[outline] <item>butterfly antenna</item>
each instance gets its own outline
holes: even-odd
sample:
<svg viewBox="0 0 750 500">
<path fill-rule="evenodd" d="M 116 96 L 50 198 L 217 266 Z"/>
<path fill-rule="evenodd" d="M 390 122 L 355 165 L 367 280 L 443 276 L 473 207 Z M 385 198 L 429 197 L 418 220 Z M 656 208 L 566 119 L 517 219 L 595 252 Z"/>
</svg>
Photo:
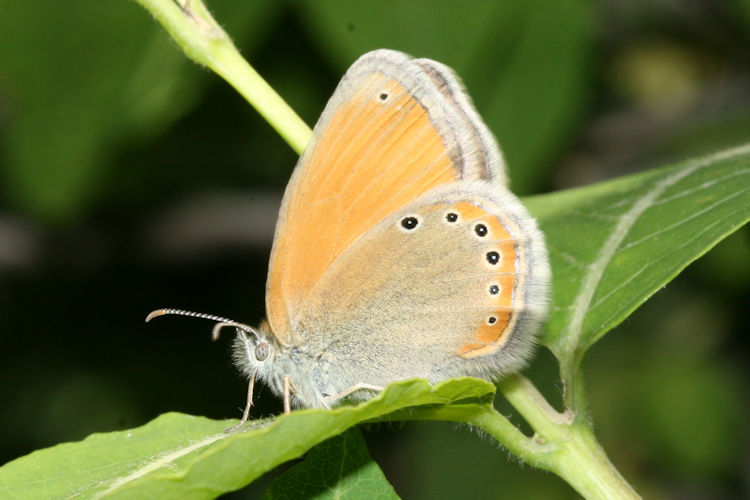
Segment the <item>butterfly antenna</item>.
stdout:
<svg viewBox="0 0 750 500">
<path fill-rule="evenodd" d="M 212 331 L 212 340 L 217 340 L 221 329 L 225 327 L 233 327 L 252 335 L 258 340 L 261 340 L 257 330 L 245 324 L 234 321 L 230 319 L 215 315 L 190 311 L 186 310 L 170 308 L 156 309 L 147 315 L 145 322 L 149 322 L 154 318 L 167 315 L 175 315 L 192 317 L 211 320 L 217 322 Z"/>
</svg>

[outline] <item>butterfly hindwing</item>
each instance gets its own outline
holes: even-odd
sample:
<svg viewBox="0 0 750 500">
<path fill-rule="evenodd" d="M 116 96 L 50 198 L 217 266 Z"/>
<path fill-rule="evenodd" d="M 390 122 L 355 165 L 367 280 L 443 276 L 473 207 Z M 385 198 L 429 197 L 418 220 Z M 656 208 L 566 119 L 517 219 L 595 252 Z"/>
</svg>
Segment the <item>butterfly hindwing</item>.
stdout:
<svg viewBox="0 0 750 500">
<path fill-rule="evenodd" d="M 344 388 L 350 383 L 364 382 L 379 385 L 402 378 L 424 376 L 434 380 L 460 375 L 489 375 L 520 368 L 532 349 L 535 330 L 545 313 L 549 272 L 543 240 L 534 222 L 514 195 L 503 189 L 494 189 L 485 181 L 471 181 L 440 188 L 387 217 L 360 238 L 336 260 L 312 291 L 298 313 L 298 328 L 304 331 L 306 348 L 338 358 L 356 358 L 358 363 L 333 366 L 329 377 Z"/>
</svg>

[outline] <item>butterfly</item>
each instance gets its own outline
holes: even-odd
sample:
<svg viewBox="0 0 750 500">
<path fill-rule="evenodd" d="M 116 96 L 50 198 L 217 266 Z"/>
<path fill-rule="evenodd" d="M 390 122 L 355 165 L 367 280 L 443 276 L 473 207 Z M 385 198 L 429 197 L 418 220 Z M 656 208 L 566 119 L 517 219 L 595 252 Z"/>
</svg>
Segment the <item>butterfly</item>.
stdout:
<svg viewBox="0 0 750 500">
<path fill-rule="evenodd" d="M 522 368 L 532 354 L 536 333 L 546 316 L 550 273 L 544 238 L 534 219 L 509 189 L 504 161 L 494 137 L 479 116 L 458 77 L 446 66 L 430 59 L 415 59 L 397 51 L 382 49 L 363 54 L 346 72 L 323 112 L 286 188 L 275 232 L 266 287 L 267 319 L 257 329 L 222 317 L 174 309 L 156 310 L 147 319 L 170 313 L 214 319 L 214 338 L 224 326 L 237 329 L 232 358 L 241 372 L 249 378 L 248 400 L 240 426 L 248 417 L 256 377 L 284 399 L 284 407 L 330 407 L 345 398 L 365 399 L 394 381 L 418 377 L 434 382 L 457 376 L 475 376 L 493 380 Z"/>
</svg>

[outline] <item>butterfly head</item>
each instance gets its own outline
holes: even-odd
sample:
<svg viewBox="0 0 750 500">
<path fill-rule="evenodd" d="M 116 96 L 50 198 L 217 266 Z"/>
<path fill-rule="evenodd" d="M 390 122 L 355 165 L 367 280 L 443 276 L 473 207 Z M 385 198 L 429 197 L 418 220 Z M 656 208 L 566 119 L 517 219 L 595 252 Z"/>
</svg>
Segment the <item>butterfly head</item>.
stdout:
<svg viewBox="0 0 750 500">
<path fill-rule="evenodd" d="M 242 373 L 250 377 L 260 374 L 262 378 L 268 371 L 268 367 L 272 366 L 280 351 L 280 345 L 271 331 L 268 323 L 264 321 L 257 329 L 224 317 L 179 309 L 166 308 L 153 311 L 146 317 L 146 323 L 157 317 L 167 315 L 176 315 L 208 319 L 216 322 L 212 332 L 212 339 L 217 341 L 221 330 L 228 327 L 235 328 L 237 335 L 235 340 L 234 353 L 235 363 Z"/>
<path fill-rule="evenodd" d="M 216 322 L 212 332 L 212 339 L 218 339 L 220 331 L 225 328 L 234 328 L 237 334 L 233 346 L 233 360 L 238 370 L 252 382 L 256 379 L 263 381 L 279 396 L 285 393 L 283 378 L 288 377 L 292 387 L 291 399 L 294 406 L 310 406 L 327 407 L 324 396 L 317 384 L 305 377 L 310 372 L 311 359 L 298 349 L 280 343 L 267 321 L 263 321 L 259 327 L 255 328 L 220 316 L 171 308 L 155 310 L 146 317 L 147 322 L 157 317 L 167 315 L 177 315 L 208 319 Z"/>
<path fill-rule="evenodd" d="M 236 367 L 246 378 L 262 380 L 273 392 L 282 397 L 287 393 L 291 400 L 291 405 L 295 407 L 329 407 L 325 397 L 330 392 L 320 375 L 328 372 L 328 365 L 317 356 L 311 357 L 303 347 L 281 344 L 266 320 L 256 329 L 237 328 L 237 334 L 233 346 L 233 359 Z M 285 388 L 284 383 L 285 377 L 290 388 Z"/>
<path fill-rule="evenodd" d="M 241 325 L 245 328 L 236 327 L 237 335 L 234 341 L 233 358 L 236 366 L 243 374 L 249 377 L 259 374 L 263 380 L 269 372 L 279 356 L 281 351 L 279 343 L 271 332 L 268 324 L 265 320 L 257 329 Z"/>
</svg>

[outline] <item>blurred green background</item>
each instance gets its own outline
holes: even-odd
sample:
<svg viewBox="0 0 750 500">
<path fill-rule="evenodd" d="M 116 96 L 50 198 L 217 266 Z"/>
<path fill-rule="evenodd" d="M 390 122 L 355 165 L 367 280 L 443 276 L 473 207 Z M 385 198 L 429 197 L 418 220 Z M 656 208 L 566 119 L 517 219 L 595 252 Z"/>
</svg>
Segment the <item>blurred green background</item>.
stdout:
<svg viewBox="0 0 750 500">
<path fill-rule="evenodd" d="M 143 325 L 147 311 L 170 305 L 213 313 L 254 324 L 262 318 L 266 266 L 279 199 L 297 156 L 223 80 L 189 62 L 145 10 L 133 1 L 0 2 L 0 398 L 0 459 L 4 462 L 40 447 L 143 424 L 163 412 L 174 410 L 217 418 L 240 417 L 246 386 L 229 363 L 229 341 L 209 342 L 210 323 L 176 317 Z M 470 2 L 298 2 L 209 0 L 207 4 L 250 62 L 311 126 L 348 65 L 364 51 L 385 47 L 439 60 L 455 68 L 504 149 L 515 192 L 529 194 L 566 188 L 661 165 L 746 142 L 750 134 L 750 1 Z M 747 308 L 750 303 L 750 235 L 746 227 L 720 244 L 594 347 L 587 362 L 588 388 L 596 430 L 614 464 L 648 498 L 734 498 L 750 496 L 750 423 Z M 557 478 L 520 465 L 488 439 L 449 424 L 426 423 L 372 427 L 365 432 L 372 452 L 399 493 L 406 498 L 576 498 L 571 489 Z M 554 358 L 542 350 L 528 373 L 553 401 L 559 401 Z M 279 412 L 280 404 L 262 389 L 255 415 Z M 272 474 L 235 496 L 240 499 L 261 493 Z"/>
</svg>

